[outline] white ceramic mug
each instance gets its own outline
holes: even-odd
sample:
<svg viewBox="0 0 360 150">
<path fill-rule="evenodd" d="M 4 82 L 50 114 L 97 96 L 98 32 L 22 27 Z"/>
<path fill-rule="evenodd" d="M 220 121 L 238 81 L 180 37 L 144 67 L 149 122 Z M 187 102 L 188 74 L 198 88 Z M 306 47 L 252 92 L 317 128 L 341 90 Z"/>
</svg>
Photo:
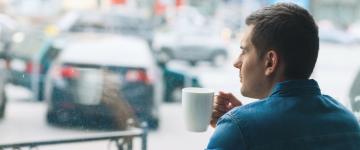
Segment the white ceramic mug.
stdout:
<svg viewBox="0 0 360 150">
<path fill-rule="evenodd" d="M 210 89 L 205 88 L 201 88 L 190 87 L 182 89 L 182 104 L 183 112 L 185 120 L 185 124 L 186 128 L 190 131 L 197 132 L 202 132 L 206 131 L 209 125 L 211 117 L 213 106 L 214 91 Z"/>
</svg>

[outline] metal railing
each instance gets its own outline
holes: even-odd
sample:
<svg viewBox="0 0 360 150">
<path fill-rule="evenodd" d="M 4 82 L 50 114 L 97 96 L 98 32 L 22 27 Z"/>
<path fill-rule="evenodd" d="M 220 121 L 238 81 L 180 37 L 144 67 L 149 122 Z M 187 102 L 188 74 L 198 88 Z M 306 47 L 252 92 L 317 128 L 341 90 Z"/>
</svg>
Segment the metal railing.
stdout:
<svg viewBox="0 0 360 150">
<path fill-rule="evenodd" d="M 141 150 L 146 150 L 147 148 L 147 131 L 146 127 L 141 127 L 143 128 L 133 128 L 123 131 L 118 131 L 106 133 L 98 133 L 90 135 L 83 136 L 81 137 L 77 137 L 62 139 L 51 140 L 37 141 L 22 142 L 16 143 L 8 143 L 4 144 L 0 143 L 0 150 L 12 149 L 15 150 L 20 150 L 23 148 L 34 149 L 38 149 L 38 147 L 43 146 L 55 145 L 64 144 L 77 143 L 88 142 L 101 141 L 108 140 L 108 141 L 116 143 L 116 146 L 118 150 L 132 150 L 133 148 L 133 142 L 134 138 L 140 138 L 141 140 Z"/>
</svg>

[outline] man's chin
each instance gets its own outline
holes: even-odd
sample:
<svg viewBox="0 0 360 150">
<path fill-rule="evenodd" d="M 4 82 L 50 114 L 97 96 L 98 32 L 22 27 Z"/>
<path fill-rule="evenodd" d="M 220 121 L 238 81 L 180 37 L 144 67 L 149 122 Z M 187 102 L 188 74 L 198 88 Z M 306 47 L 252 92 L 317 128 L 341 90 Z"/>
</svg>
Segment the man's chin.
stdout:
<svg viewBox="0 0 360 150">
<path fill-rule="evenodd" d="M 253 95 L 249 92 L 245 90 L 247 89 L 241 88 L 240 93 L 241 91 L 242 96 L 255 99 L 259 99 L 259 97 L 255 95 Z"/>
<path fill-rule="evenodd" d="M 242 95 L 243 96 L 248 97 L 248 93 L 246 91 L 243 87 L 241 87 L 240 92 Z"/>
</svg>

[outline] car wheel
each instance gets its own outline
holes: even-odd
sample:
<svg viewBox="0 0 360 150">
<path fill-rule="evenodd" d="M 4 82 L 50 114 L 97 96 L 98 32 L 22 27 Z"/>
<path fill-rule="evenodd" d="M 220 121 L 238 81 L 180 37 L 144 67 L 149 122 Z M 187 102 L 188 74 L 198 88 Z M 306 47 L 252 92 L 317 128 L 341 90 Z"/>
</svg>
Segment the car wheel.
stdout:
<svg viewBox="0 0 360 150">
<path fill-rule="evenodd" d="M 39 84 L 39 86 L 37 98 L 38 101 L 43 101 L 44 99 L 44 85 L 43 84 Z"/>
<path fill-rule="evenodd" d="M 148 124 L 148 128 L 154 130 L 158 129 L 159 127 L 159 119 L 157 118 L 151 118 L 153 119 L 149 119 L 147 122 Z"/>
<path fill-rule="evenodd" d="M 46 115 L 46 119 L 47 123 L 52 124 L 57 124 L 58 123 L 58 119 L 57 119 L 55 114 L 50 112 L 49 111 Z"/>
<path fill-rule="evenodd" d="M 225 54 L 223 53 L 218 53 L 216 54 L 212 57 L 212 58 L 211 62 L 213 66 L 217 67 L 221 66 L 225 63 L 227 58 Z"/>
<path fill-rule="evenodd" d="M 173 88 L 175 89 L 171 92 L 170 99 L 172 102 L 181 102 L 182 92 L 182 88 L 180 87 L 175 87 L 177 88 Z"/>
<path fill-rule="evenodd" d="M 3 118 L 5 114 L 6 105 L 7 101 L 7 99 L 4 89 L 1 93 L 0 100 L 0 118 Z"/>
<path fill-rule="evenodd" d="M 57 113 L 53 112 L 48 112 L 46 118 L 48 123 L 51 124 L 57 125 L 59 124 L 63 124 L 67 122 L 70 116 L 70 114 L 66 112 Z"/>
<path fill-rule="evenodd" d="M 57 120 L 61 123 L 65 123 L 69 122 L 70 118 L 72 117 L 70 113 L 65 111 L 62 112 L 58 114 L 57 115 Z"/>
<path fill-rule="evenodd" d="M 197 65 L 197 61 L 191 61 L 189 62 L 190 66 L 196 66 Z"/>
</svg>

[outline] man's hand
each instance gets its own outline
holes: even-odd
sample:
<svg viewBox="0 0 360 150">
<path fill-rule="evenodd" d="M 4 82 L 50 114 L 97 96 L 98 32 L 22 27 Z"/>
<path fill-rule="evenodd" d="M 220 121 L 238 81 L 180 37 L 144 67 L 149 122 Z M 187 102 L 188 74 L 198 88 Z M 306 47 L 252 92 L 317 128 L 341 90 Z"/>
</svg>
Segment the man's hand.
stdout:
<svg viewBox="0 0 360 150">
<path fill-rule="evenodd" d="M 214 97 L 214 105 L 211 119 L 210 124 L 214 129 L 218 120 L 218 119 L 234 107 L 241 106 L 242 104 L 233 94 L 220 91 L 219 94 Z"/>
</svg>

